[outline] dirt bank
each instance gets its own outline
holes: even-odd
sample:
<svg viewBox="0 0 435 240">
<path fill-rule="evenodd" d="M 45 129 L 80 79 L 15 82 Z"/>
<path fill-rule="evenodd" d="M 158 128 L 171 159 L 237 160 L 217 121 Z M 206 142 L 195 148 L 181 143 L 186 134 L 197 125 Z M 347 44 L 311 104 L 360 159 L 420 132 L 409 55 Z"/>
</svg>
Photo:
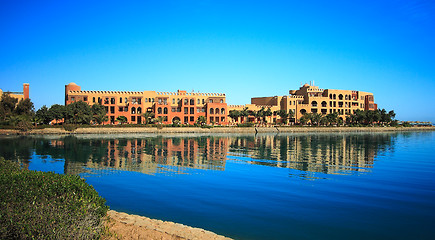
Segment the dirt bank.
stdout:
<svg viewBox="0 0 435 240">
<path fill-rule="evenodd" d="M 176 223 L 162 221 L 136 215 L 132 215 L 111 210 L 108 212 L 109 220 L 105 223 L 109 230 L 109 234 L 103 238 L 108 240 L 117 239 L 166 239 L 170 240 L 175 239 L 198 239 L 225 240 L 230 238 L 218 235 L 212 232 L 197 228 L 191 227 Z"/>
<path fill-rule="evenodd" d="M 217 127 L 209 129 L 205 128 L 187 127 L 169 127 L 160 129 L 149 127 L 89 127 L 79 128 L 72 132 L 68 132 L 61 128 L 54 128 L 36 129 L 26 132 L 21 132 L 17 130 L 4 129 L 0 129 L 0 135 L 30 135 L 63 134 L 109 134 L 132 133 L 257 133 L 266 133 L 271 132 L 275 133 L 280 132 L 356 132 L 375 132 L 398 131 L 425 131 L 423 130 L 431 131 L 435 130 L 435 127 L 430 127 L 355 127 L 256 127 L 258 128 L 251 127 L 247 128 L 229 127 Z"/>
</svg>

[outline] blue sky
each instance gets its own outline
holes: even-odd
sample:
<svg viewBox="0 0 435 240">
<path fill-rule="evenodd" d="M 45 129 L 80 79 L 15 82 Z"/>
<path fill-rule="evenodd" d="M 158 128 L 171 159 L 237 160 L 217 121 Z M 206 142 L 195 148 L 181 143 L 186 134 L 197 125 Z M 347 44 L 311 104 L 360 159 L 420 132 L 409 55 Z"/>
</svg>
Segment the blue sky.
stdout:
<svg viewBox="0 0 435 240">
<path fill-rule="evenodd" d="M 226 93 L 228 104 L 241 104 L 250 103 L 250 97 L 285 95 L 291 89 L 298 89 L 302 83 L 313 81 L 321 88 L 357 90 L 372 92 L 379 107 L 396 111 L 398 120 L 418 120 L 435 122 L 435 107 L 433 97 L 435 89 L 435 3 L 430 1 L 358 1 L 254 1 L 213 1 L 209 0 L 147 1 L 0 1 L 0 88 L 6 91 L 22 91 L 22 83 L 30 83 L 30 94 L 36 108 L 64 102 L 64 86 L 70 82 L 75 82 L 85 90 L 175 91 L 179 89 L 191 91 Z"/>
</svg>

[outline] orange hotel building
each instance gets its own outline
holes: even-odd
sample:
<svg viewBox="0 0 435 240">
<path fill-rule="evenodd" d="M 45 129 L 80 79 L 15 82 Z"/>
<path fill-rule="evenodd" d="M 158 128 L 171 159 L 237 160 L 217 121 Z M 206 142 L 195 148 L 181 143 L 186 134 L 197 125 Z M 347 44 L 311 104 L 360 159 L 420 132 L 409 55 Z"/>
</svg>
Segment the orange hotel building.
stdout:
<svg viewBox="0 0 435 240">
<path fill-rule="evenodd" d="M 155 118 L 161 117 L 164 119 L 163 124 L 169 124 L 178 121 L 183 124 L 194 124 L 200 115 L 207 118 L 207 124 L 213 123 L 221 125 L 228 125 L 226 96 L 222 93 L 206 93 L 188 92 L 180 90 L 176 92 L 136 91 L 89 91 L 81 90 L 81 87 L 74 83 L 65 85 L 65 105 L 78 101 L 82 101 L 90 105 L 99 103 L 105 106 L 109 119 L 108 123 L 115 123 L 117 116 L 126 116 L 128 123 L 144 123 L 143 113 L 147 111 L 155 114 Z"/>
</svg>

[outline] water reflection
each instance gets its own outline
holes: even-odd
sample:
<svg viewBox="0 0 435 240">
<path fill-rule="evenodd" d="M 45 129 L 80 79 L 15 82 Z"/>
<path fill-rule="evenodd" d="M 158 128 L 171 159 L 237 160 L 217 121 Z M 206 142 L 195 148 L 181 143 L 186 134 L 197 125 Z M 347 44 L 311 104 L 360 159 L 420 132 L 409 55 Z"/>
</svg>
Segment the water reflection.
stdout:
<svg viewBox="0 0 435 240">
<path fill-rule="evenodd" d="M 237 137 L 230 140 L 230 151 L 229 158 L 233 158 L 239 161 L 243 161 L 248 163 L 283 168 L 289 168 L 303 171 L 327 173 L 344 173 L 350 171 L 356 171 L 363 172 L 373 167 L 373 162 L 376 156 L 385 152 L 394 150 L 394 144 L 398 134 L 384 134 L 379 133 L 375 134 L 317 134 L 303 135 L 281 136 Z"/>
<path fill-rule="evenodd" d="M 65 159 L 64 174 L 91 173 L 101 169 L 110 170 L 121 170 L 139 172 L 147 174 L 174 174 L 187 173 L 192 169 L 215 170 L 224 171 L 227 159 L 236 162 L 300 170 L 304 172 L 319 172 L 329 174 L 355 172 L 364 172 L 373 167 L 373 162 L 377 155 L 394 150 L 397 134 L 307 134 L 243 136 L 237 135 L 152 137 L 114 137 L 108 136 L 98 138 L 94 135 L 90 138 L 70 136 L 53 138 L 45 137 L 0 137 L 0 156 L 19 161 L 24 167 L 28 167 L 29 161 L 34 153 L 41 159 Z"/>
</svg>

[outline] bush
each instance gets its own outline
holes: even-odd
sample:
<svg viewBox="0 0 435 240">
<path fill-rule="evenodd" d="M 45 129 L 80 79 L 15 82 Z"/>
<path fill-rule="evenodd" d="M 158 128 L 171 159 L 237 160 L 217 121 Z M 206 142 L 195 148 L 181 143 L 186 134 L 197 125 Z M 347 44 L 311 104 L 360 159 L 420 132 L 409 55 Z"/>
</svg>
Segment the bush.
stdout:
<svg viewBox="0 0 435 240">
<path fill-rule="evenodd" d="M 33 127 L 32 123 L 30 121 L 22 120 L 23 121 L 20 121 L 15 125 L 15 129 L 18 130 L 22 132 L 26 132 L 32 129 Z"/>
<path fill-rule="evenodd" d="M 0 239 L 92 239 L 99 238 L 102 233 L 103 227 L 102 221 L 107 212 L 108 208 L 105 204 L 105 200 L 99 196 L 95 189 L 78 176 L 74 175 L 62 175 L 49 172 L 39 172 L 35 171 L 21 170 L 18 164 L 0 158 Z"/>
<path fill-rule="evenodd" d="M 78 127 L 78 125 L 74 124 L 63 124 L 63 128 L 67 131 L 71 132 L 75 131 Z"/>
</svg>

